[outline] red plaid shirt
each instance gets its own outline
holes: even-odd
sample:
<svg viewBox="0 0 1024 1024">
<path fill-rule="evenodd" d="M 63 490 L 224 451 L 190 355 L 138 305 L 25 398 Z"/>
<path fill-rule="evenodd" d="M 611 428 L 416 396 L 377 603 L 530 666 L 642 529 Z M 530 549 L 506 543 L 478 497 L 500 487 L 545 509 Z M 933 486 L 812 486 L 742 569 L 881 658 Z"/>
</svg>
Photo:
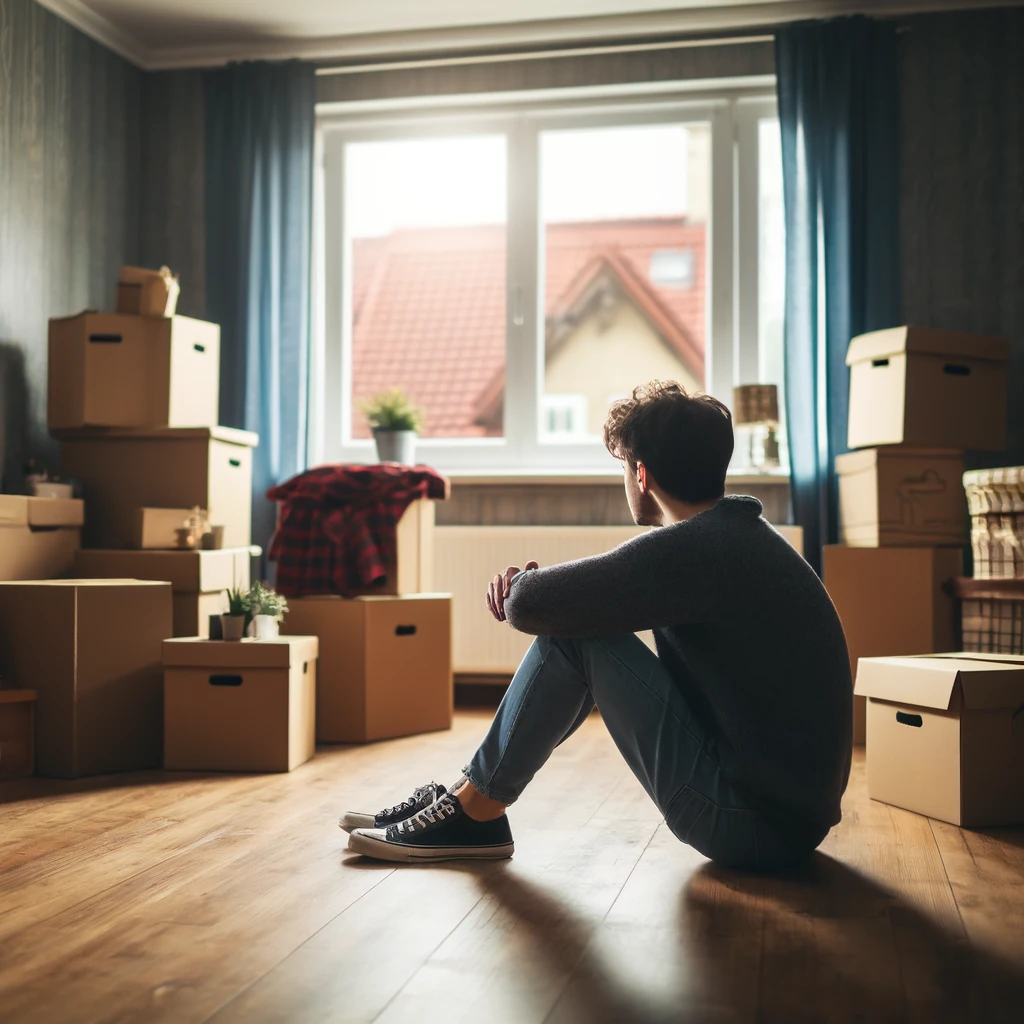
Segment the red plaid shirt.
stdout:
<svg viewBox="0 0 1024 1024">
<path fill-rule="evenodd" d="M 396 526 L 410 504 L 419 498 L 446 499 L 449 489 L 448 480 L 427 467 L 408 468 L 396 465 L 353 466 L 321 466 L 302 473 L 267 492 L 268 498 L 279 503 L 278 524 L 269 548 L 269 559 L 277 562 L 276 589 L 286 596 L 333 594 L 348 596 L 386 582 L 388 567 L 396 565 Z"/>
</svg>

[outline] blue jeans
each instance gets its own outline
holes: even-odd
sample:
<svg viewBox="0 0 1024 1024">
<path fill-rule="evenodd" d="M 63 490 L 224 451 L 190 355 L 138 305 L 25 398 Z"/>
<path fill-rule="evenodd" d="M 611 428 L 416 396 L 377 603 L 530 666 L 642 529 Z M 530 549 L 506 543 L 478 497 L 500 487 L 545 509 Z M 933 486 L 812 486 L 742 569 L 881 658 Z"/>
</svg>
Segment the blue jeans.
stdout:
<svg viewBox="0 0 1024 1024">
<path fill-rule="evenodd" d="M 807 857 L 828 831 L 809 836 L 804 829 L 797 835 L 758 809 L 727 778 L 702 725 L 658 657 L 635 634 L 591 639 L 536 638 L 516 673 L 486 736 L 464 773 L 477 790 L 500 803 L 513 804 L 559 744 L 577 730 L 596 705 L 618 749 L 661 812 L 674 835 L 710 859 L 727 866 L 751 870 L 776 870 L 791 867 Z"/>
</svg>

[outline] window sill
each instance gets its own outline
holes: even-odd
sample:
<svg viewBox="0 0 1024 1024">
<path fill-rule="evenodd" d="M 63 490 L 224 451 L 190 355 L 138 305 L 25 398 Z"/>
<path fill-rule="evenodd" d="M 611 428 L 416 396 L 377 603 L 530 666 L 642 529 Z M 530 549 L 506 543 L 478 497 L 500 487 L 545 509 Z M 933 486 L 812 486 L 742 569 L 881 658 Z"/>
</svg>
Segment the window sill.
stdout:
<svg viewBox="0 0 1024 1024">
<path fill-rule="evenodd" d="M 561 485 L 597 485 L 619 483 L 622 479 L 622 470 L 607 471 L 593 470 L 510 471 L 492 470 L 479 471 L 465 470 L 451 470 L 443 473 L 455 485 L 536 485 L 540 484 Z M 727 485 L 732 488 L 750 485 L 769 486 L 788 486 L 790 482 L 789 472 L 785 470 L 764 473 L 730 472 L 727 476 Z"/>
</svg>

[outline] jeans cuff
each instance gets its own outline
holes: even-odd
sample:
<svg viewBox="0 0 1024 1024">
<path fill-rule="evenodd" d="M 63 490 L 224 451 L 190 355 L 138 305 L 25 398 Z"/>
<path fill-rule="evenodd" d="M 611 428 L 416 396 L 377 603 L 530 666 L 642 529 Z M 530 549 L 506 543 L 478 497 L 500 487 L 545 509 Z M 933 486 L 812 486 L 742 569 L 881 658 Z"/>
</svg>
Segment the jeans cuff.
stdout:
<svg viewBox="0 0 1024 1024">
<path fill-rule="evenodd" d="M 518 799 L 518 794 L 489 785 L 483 783 L 479 775 L 471 763 L 463 768 L 463 773 L 476 790 L 483 796 L 502 804 L 510 805 Z"/>
</svg>

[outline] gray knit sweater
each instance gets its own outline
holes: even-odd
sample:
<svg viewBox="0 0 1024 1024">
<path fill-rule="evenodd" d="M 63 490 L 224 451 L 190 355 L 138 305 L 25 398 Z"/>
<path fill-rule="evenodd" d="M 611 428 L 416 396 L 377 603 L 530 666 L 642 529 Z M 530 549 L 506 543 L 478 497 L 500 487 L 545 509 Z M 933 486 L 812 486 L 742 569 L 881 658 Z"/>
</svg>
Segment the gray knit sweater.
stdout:
<svg viewBox="0 0 1024 1024">
<path fill-rule="evenodd" d="M 512 627 L 527 634 L 578 638 L 654 630 L 659 657 L 712 737 L 711 748 L 736 786 L 765 811 L 821 831 L 840 820 L 840 799 L 848 780 L 852 741 L 852 683 L 845 636 L 833 605 L 813 570 L 762 516 L 762 504 L 753 497 L 728 496 L 692 519 L 641 535 L 603 555 L 523 573 L 516 577 L 504 609 Z"/>
</svg>

